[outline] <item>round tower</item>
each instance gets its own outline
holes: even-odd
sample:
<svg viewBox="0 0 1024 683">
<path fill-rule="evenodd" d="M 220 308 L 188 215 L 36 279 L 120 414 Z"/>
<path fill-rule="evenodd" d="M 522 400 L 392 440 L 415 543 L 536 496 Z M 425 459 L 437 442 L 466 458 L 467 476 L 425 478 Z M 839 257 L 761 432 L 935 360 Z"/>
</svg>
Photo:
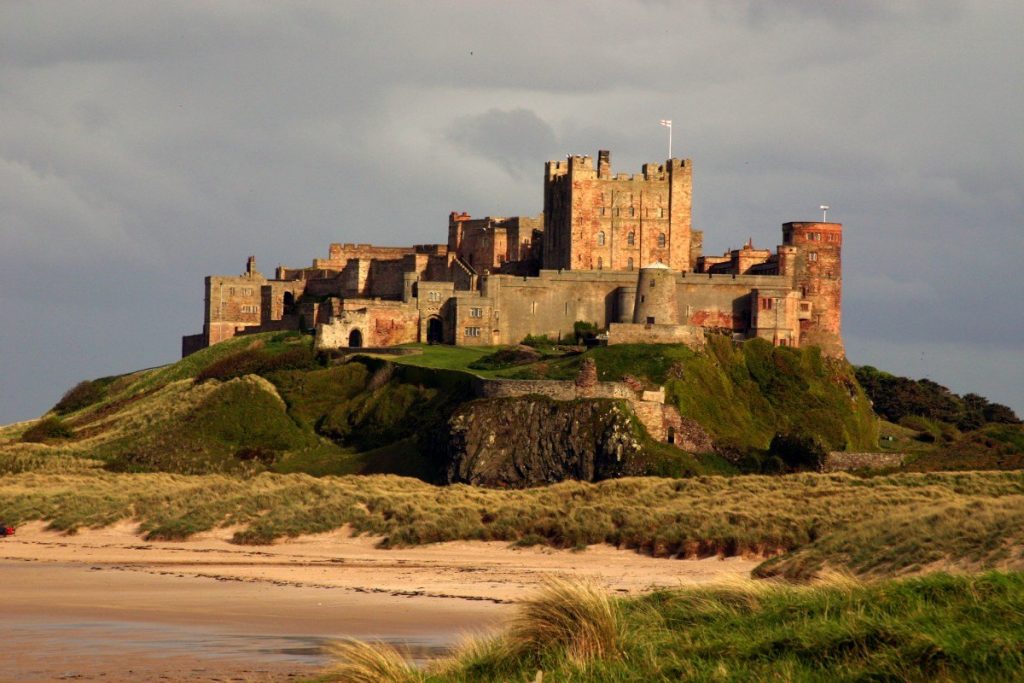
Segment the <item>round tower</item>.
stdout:
<svg viewBox="0 0 1024 683">
<path fill-rule="evenodd" d="M 663 263 L 655 262 L 640 269 L 636 291 L 636 300 L 634 308 L 633 324 L 678 325 L 678 305 L 676 297 L 676 273 Z"/>
</svg>

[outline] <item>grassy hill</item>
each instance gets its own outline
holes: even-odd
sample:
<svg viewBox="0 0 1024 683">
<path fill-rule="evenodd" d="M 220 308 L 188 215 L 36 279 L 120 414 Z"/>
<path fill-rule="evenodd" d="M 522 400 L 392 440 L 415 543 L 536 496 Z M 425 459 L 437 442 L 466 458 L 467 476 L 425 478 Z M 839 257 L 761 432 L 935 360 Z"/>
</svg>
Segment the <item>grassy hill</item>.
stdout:
<svg viewBox="0 0 1024 683">
<path fill-rule="evenodd" d="M 573 380 L 585 359 L 594 359 L 600 380 L 618 380 L 649 388 L 665 387 L 668 400 L 705 428 L 719 453 L 688 455 L 652 442 L 637 423 L 638 439 L 649 451 L 657 473 L 698 474 L 775 471 L 781 469 L 767 450 L 775 434 L 796 434 L 810 438 L 826 450 L 877 450 L 882 429 L 881 448 L 910 454 L 905 469 L 916 471 L 987 468 L 1012 469 L 1024 466 L 1024 428 L 1011 422 L 972 424 L 986 414 L 1005 417 L 1008 410 L 972 395 L 950 398 L 925 381 L 914 383 L 871 370 L 866 374 L 843 361 L 822 357 L 816 348 L 773 347 L 760 339 L 740 344 L 714 334 L 702 353 L 677 345 L 627 345 L 581 349 L 545 347 L 504 349 L 414 345 L 409 355 L 361 356 L 342 364 L 312 352 L 312 338 L 295 333 L 271 333 L 234 338 L 161 368 L 84 382 L 73 388 L 43 420 L 0 429 L 0 470 L 19 471 L 46 456 L 73 469 L 72 458 L 94 461 L 113 471 L 203 473 L 307 472 L 312 474 L 393 473 L 431 479 L 437 473 L 422 440 L 471 396 L 473 376 Z M 899 413 L 899 424 L 877 418 L 855 372 L 865 376 L 877 400 Z M 951 405 L 959 409 L 957 425 L 938 419 Z M 911 413 L 918 405 L 932 412 L 926 416 Z M 896 398 L 883 394 L 895 386 Z"/>
</svg>

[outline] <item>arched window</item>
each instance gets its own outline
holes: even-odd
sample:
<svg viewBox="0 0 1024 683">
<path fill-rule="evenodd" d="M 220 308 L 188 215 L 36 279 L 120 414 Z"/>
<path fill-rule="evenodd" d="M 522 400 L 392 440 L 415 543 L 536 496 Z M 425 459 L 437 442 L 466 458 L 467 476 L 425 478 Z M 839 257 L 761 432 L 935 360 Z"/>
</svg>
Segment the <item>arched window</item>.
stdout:
<svg viewBox="0 0 1024 683">
<path fill-rule="evenodd" d="M 632 247 L 635 243 L 635 233 L 631 231 L 627 235 L 627 244 Z"/>
<path fill-rule="evenodd" d="M 627 269 L 631 271 L 634 269 L 634 259 L 630 256 L 627 261 Z"/>
<path fill-rule="evenodd" d="M 598 233 L 597 238 L 597 244 L 602 247 L 605 243 L 605 233 L 602 231 Z"/>
<path fill-rule="evenodd" d="M 597 269 L 599 270 L 603 269 L 603 259 L 600 257 L 598 257 L 597 262 Z"/>
<path fill-rule="evenodd" d="M 659 233 L 658 239 L 657 243 L 659 248 L 664 248 L 666 245 L 666 237 L 665 233 Z"/>
</svg>

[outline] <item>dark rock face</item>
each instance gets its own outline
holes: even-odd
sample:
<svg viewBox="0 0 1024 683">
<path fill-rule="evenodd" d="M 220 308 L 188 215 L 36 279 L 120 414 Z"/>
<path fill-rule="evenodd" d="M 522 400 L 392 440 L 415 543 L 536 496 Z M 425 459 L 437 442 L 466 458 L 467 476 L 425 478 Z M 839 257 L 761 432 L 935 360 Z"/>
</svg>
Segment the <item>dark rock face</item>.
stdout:
<svg viewBox="0 0 1024 683">
<path fill-rule="evenodd" d="M 442 477 L 445 483 L 466 483 L 485 486 L 523 488 L 569 479 L 592 481 L 610 478 L 643 474 L 645 469 L 639 457 L 642 447 L 627 408 L 617 401 L 605 399 L 557 401 L 538 396 L 527 396 L 519 398 L 484 399 L 462 404 L 447 422 L 447 431 L 440 433 L 434 445 L 442 466 Z"/>
</svg>

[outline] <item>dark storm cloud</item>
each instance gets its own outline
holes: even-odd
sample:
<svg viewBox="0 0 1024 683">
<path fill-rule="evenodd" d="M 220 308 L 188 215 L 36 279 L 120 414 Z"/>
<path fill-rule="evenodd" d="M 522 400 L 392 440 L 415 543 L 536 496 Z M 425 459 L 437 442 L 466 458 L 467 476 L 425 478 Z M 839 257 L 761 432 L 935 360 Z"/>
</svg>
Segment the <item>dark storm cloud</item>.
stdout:
<svg viewBox="0 0 1024 683">
<path fill-rule="evenodd" d="M 629 172 L 667 155 L 662 117 L 675 120 L 674 153 L 695 159 L 695 219 L 711 254 L 747 240 L 774 247 L 782 221 L 814 218 L 822 201 L 845 226 L 845 331 L 851 360 L 934 379 L 1024 408 L 1024 364 L 1007 361 L 1019 355 L 1024 319 L 1019 313 L 1024 169 L 1024 56 L 1018 35 L 1024 12 L 1019 3 L 761 1 L 540 3 L 134 2 L 0 3 L 0 331 L 0 422 L 37 415 L 78 379 L 174 360 L 180 334 L 199 331 L 203 274 L 240 272 L 249 253 L 267 273 L 279 262 L 304 266 L 332 241 L 419 243 L 443 239 L 446 214 L 453 209 L 494 216 L 540 212 L 543 161 L 610 148 L 615 170 Z"/>
<path fill-rule="evenodd" d="M 536 175 L 538 160 L 559 157 L 558 143 L 553 129 L 533 112 L 523 108 L 506 111 L 493 108 L 481 114 L 457 118 L 446 133 L 447 139 L 466 152 L 477 155 L 496 163 L 515 176 Z"/>
</svg>

